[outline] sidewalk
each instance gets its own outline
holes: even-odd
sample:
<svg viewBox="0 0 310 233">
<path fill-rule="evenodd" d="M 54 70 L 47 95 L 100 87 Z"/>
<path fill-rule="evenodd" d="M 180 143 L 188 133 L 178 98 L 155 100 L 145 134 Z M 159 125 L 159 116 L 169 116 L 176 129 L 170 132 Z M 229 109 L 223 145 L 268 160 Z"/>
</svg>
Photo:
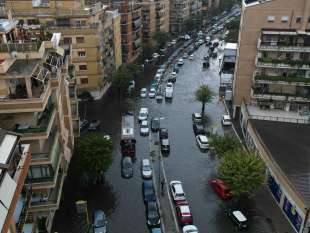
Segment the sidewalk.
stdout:
<svg viewBox="0 0 310 233">
<path fill-rule="evenodd" d="M 163 233 L 176 233 L 180 232 L 176 218 L 174 207 L 169 193 L 168 181 L 166 177 L 163 161 L 163 158 L 160 152 L 160 148 L 153 136 L 150 141 L 150 155 L 152 163 L 153 171 L 153 181 L 158 205 L 161 218 L 161 228 Z M 162 187 L 161 181 L 164 181 L 163 189 L 162 191 Z"/>
</svg>

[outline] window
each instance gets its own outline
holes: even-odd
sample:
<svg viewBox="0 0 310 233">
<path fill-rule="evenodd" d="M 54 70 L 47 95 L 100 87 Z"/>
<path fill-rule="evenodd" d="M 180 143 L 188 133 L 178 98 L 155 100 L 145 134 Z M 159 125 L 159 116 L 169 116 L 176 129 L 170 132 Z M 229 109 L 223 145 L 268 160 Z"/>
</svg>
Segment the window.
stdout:
<svg viewBox="0 0 310 233">
<path fill-rule="evenodd" d="M 76 42 L 79 43 L 84 43 L 84 37 L 76 37 Z"/>
<path fill-rule="evenodd" d="M 82 71 L 87 70 L 87 65 L 79 65 L 79 70 Z"/>
<path fill-rule="evenodd" d="M 88 78 L 81 78 L 81 80 L 80 78 L 81 84 L 88 84 Z"/>
<path fill-rule="evenodd" d="M 72 44 L 72 38 L 70 37 L 64 37 L 63 41 L 64 39 L 64 44 Z"/>
<path fill-rule="evenodd" d="M 302 16 L 297 16 L 296 19 L 296 23 L 301 23 L 302 19 Z"/>
<path fill-rule="evenodd" d="M 267 19 L 268 22 L 274 22 L 275 20 L 275 16 L 268 16 Z"/>
<path fill-rule="evenodd" d="M 78 56 L 81 57 L 85 57 L 86 56 L 86 52 L 84 51 L 78 51 Z"/>
<path fill-rule="evenodd" d="M 286 23 L 288 22 L 289 18 L 288 16 L 282 16 L 281 18 L 281 22 Z"/>
<path fill-rule="evenodd" d="M 29 169 L 28 174 L 28 178 L 29 180 L 42 179 L 49 179 L 53 178 L 54 174 L 53 170 L 51 166 L 52 165 L 43 165 L 37 166 L 37 165 L 35 166 L 31 166 Z"/>
</svg>

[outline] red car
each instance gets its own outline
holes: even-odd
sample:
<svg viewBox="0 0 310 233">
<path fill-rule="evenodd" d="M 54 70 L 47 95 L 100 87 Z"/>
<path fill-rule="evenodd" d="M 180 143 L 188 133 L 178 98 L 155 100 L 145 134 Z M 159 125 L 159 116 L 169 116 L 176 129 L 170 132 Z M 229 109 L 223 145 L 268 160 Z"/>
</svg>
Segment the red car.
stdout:
<svg viewBox="0 0 310 233">
<path fill-rule="evenodd" d="M 214 190 L 218 195 L 218 196 L 224 200 L 227 200 L 232 198 L 232 195 L 227 185 L 223 180 L 219 179 L 212 179 L 211 181 L 210 179 L 210 184 Z"/>
<path fill-rule="evenodd" d="M 188 225 L 193 223 L 193 220 L 192 215 L 190 210 L 189 205 L 185 204 L 187 205 L 177 205 L 176 208 L 176 212 L 179 223 L 181 226 Z"/>
</svg>

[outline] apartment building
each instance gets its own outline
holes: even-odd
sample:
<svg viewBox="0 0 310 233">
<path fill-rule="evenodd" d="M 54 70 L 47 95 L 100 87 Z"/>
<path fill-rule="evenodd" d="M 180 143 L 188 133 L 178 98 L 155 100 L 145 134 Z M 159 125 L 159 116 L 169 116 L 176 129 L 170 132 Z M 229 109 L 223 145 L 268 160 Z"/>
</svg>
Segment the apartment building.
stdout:
<svg viewBox="0 0 310 233">
<path fill-rule="evenodd" d="M 31 193 L 31 185 L 24 185 L 25 179 L 26 179 L 31 159 L 30 146 L 29 144 L 21 144 L 20 135 L 0 129 L 0 202 L 0 229 L 1 233 L 16 232 L 22 232 L 26 227 L 27 229 L 26 219 L 29 208 Z"/>
<path fill-rule="evenodd" d="M 207 12 L 211 9 L 213 8 L 217 8 L 219 6 L 220 2 L 220 0 L 203 0 L 202 3 L 202 10 L 203 12 Z"/>
<path fill-rule="evenodd" d="M 170 1 L 168 0 L 155 0 L 156 6 L 156 31 L 167 32 L 169 32 L 170 28 Z"/>
<path fill-rule="evenodd" d="M 100 65 L 103 60 L 115 60 L 114 54 L 119 53 L 119 51 L 112 51 L 109 53 L 105 53 L 105 49 L 101 47 L 105 42 L 104 34 L 106 35 L 104 26 L 106 18 L 105 11 L 106 7 L 99 2 L 91 6 L 85 6 L 84 1 L 72 0 L 61 0 L 56 2 L 47 0 L 35 0 L 30 2 L 21 0 L 9 0 L 5 2 L 5 13 L 10 9 L 14 17 L 20 20 L 20 27 L 38 31 L 43 30 L 47 30 L 51 32 L 59 32 L 63 34 L 62 43 L 72 47 L 71 59 L 75 67 L 77 86 L 79 90 L 90 90 L 95 97 L 105 90 L 107 86 L 107 81 L 105 73 L 104 66 Z"/>
<path fill-rule="evenodd" d="M 113 9 L 118 9 L 121 16 L 121 35 L 122 57 L 122 63 L 130 63 L 134 61 L 138 58 L 142 51 L 142 46 L 141 48 L 142 40 L 142 3 L 137 1 L 131 0 L 127 0 L 119 2 L 112 2 Z"/>
<path fill-rule="evenodd" d="M 75 66 L 70 65 L 72 51 L 66 46 L 61 47 L 61 33 L 50 34 L 42 30 L 40 34 L 31 30 L 26 30 L 21 27 L 16 27 L 19 23 L 16 19 L 0 19 L 0 128 L 12 131 L 21 135 L 21 142 L 30 144 L 32 155 L 29 169 L 25 184 L 31 185 L 32 193 L 26 222 L 30 224 L 34 229 L 38 226 L 46 228 L 50 230 L 55 212 L 58 209 L 64 181 L 74 146 L 74 136 L 79 134 L 79 127 L 78 104 L 76 93 Z"/>
<path fill-rule="evenodd" d="M 184 21 L 190 17 L 190 0 L 171 0 L 170 3 L 170 31 L 173 33 L 181 33 L 183 26 Z"/>
<path fill-rule="evenodd" d="M 264 1 L 244 0 L 242 4 L 242 10 L 240 26 L 239 39 L 233 87 L 233 97 L 234 117 L 239 120 L 242 132 L 248 147 L 260 156 L 266 164 L 266 182 L 272 196 L 295 231 L 301 233 L 309 232 L 310 187 L 309 183 L 310 165 L 309 157 L 310 119 L 310 37 L 309 33 L 310 25 L 310 0 L 268 0 Z"/>
<path fill-rule="evenodd" d="M 157 19 L 156 18 L 156 3 L 152 0 L 144 0 L 142 3 L 142 20 L 143 30 L 142 28 L 143 33 L 142 37 L 143 39 L 143 43 L 154 43 L 153 38 L 154 33 L 155 35 L 156 29 L 156 23 Z"/>
</svg>

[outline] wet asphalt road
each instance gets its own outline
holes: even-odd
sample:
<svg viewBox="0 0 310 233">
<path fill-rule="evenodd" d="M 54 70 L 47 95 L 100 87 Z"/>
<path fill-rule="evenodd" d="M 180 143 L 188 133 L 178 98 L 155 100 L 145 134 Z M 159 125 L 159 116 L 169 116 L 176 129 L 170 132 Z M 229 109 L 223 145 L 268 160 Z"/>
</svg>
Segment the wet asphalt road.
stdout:
<svg viewBox="0 0 310 233">
<path fill-rule="evenodd" d="M 81 189 L 78 184 L 75 169 L 75 158 L 71 163 L 69 174 L 64 187 L 64 193 L 60 208 L 57 212 L 54 222 L 54 230 L 62 233 L 81 232 L 80 225 L 75 213 L 74 201 L 81 199 L 87 200 L 90 214 L 95 209 L 102 209 L 108 214 L 108 231 L 115 233 L 145 233 L 149 231 L 146 225 L 145 210 L 142 195 L 142 179 L 140 173 L 140 163 L 142 158 L 148 158 L 149 145 L 148 137 L 140 137 L 138 123 L 135 128 L 137 142 L 136 146 L 137 150 L 134 168 L 134 177 L 130 179 L 121 179 L 120 166 L 121 155 L 119 146 L 121 126 L 121 113 L 128 110 L 134 110 L 137 116 L 140 107 L 149 107 L 150 116 L 164 117 L 161 123 L 163 127 L 168 127 L 171 146 L 171 153 L 164 160 L 168 180 L 181 180 L 189 201 L 195 224 L 202 233 L 224 233 L 237 232 L 230 221 L 223 213 L 222 202 L 214 193 L 208 184 L 208 180 L 216 176 L 215 169 L 217 162 L 214 156 L 201 152 L 196 144 L 192 128 L 191 113 L 201 111 L 201 103 L 195 101 L 194 93 L 198 86 L 204 83 L 209 85 L 216 94 L 219 86 L 218 66 L 219 58 L 212 60 L 209 70 L 202 71 L 202 60 L 207 48 L 203 45 L 194 53 L 195 57 L 193 61 L 186 60 L 179 73 L 174 88 L 174 96 L 171 102 L 156 103 L 154 99 L 141 99 L 138 93 L 133 97 L 119 100 L 117 93 L 108 93 L 103 100 L 87 105 L 87 119 L 99 119 L 102 123 L 102 131 L 111 135 L 115 145 L 114 156 L 114 161 L 106 176 L 106 184 L 98 185 L 88 190 Z M 220 122 L 220 117 L 224 110 L 223 104 L 219 103 L 216 95 L 212 103 L 207 105 L 206 112 L 209 119 L 209 124 L 218 127 L 218 131 L 221 135 L 223 131 Z M 137 83 L 137 91 L 142 87 L 149 88 L 151 77 L 145 77 Z M 82 113 L 85 106 L 81 105 L 80 109 Z"/>
</svg>

